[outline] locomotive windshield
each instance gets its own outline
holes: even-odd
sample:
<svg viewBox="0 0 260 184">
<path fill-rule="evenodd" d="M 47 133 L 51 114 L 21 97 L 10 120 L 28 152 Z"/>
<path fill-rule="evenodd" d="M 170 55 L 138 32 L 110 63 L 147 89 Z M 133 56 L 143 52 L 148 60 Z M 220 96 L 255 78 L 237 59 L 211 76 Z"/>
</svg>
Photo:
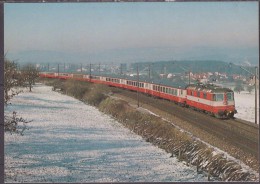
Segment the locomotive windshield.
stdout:
<svg viewBox="0 0 260 184">
<path fill-rule="evenodd" d="M 234 101 L 234 96 L 233 92 L 229 92 L 228 91 L 227 96 L 228 101 Z"/>
</svg>

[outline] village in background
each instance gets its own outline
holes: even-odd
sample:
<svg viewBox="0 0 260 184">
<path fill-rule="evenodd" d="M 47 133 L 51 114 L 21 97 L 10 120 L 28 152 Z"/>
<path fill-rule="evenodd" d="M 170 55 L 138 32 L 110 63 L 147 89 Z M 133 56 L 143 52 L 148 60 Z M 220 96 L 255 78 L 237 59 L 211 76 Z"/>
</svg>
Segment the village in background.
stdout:
<svg viewBox="0 0 260 184">
<path fill-rule="evenodd" d="M 61 73 L 78 73 L 98 75 L 99 74 L 115 74 L 125 76 L 137 76 L 137 66 L 139 75 L 150 79 L 155 79 L 168 80 L 174 82 L 183 82 L 188 84 L 190 79 L 190 83 L 209 83 L 221 86 L 230 88 L 236 92 L 246 91 L 250 93 L 254 91 L 255 77 L 256 66 L 251 65 L 250 62 L 246 61 L 241 64 L 237 64 L 224 62 L 220 61 L 160 61 L 156 62 L 125 63 L 119 64 L 100 64 L 102 63 L 94 64 L 88 63 L 82 64 L 60 63 L 54 63 L 50 64 L 48 63 L 34 64 L 37 69 L 42 72 Z M 256 79 L 257 89 L 259 88 L 259 78 Z"/>
</svg>

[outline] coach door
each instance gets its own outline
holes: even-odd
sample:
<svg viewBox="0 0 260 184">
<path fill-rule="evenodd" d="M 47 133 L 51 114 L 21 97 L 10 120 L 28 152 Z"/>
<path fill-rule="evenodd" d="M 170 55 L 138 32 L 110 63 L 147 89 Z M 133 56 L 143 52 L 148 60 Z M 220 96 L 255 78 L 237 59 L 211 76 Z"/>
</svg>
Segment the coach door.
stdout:
<svg viewBox="0 0 260 184">
<path fill-rule="evenodd" d="M 225 105 L 228 105 L 228 101 L 227 94 L 225 91 L 224 96 L 223 104 Z"/>
</svg>

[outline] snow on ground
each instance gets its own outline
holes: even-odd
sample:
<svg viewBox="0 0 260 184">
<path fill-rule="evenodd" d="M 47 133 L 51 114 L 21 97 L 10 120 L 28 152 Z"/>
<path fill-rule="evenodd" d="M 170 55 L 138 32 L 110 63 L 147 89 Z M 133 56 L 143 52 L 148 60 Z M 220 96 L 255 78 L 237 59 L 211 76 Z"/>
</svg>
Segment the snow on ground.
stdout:
<svg viewBox="0 0 260 184">
<path fill-rule="evenodd" d="M 250 93 L 245 91 L 243 91 L 239 93 L 241 94 L 235 92 L 234 95 L 235 101 L 235 105 L 238 112 L 235 116 L 237 118 L 245 120 L 250 122 L 255 123 L 255 95 L 253 91 L 250 95 Z M 257 121 L 259 125 L 259 95 L 257 95 L 258 100 L 257 101 L 257 116 L 258 120 Z M 256 94 L 259 94 L 259 90 L 258 93 Z"/>
<path fill-rule="evenodd" d="M 9 114 L 13 111 L 17 111 L 19 116 L 33 121 L 28 126 L 30 130 L 26 130 L 24 136 L 5 134 L 5 182 L 131 182 L 154 181 L 207 181 L 206 175 L 196 173 L 196 168 L 186 166 L 183 162 L 179 162 L 175 157 L 171 158 L 169 154 L 158 148 L 144 141 L 141 137 L 136 135 L 108 116 L 100 112 L 95 108 L 84 104 L 76 99 L 52 91 L 50 87 L 39 85 L 34 88 L 32 93 L 26 92 L 19 95 L 14 98 L 11 105 L 5 109 L 5 113 Z"/>
</svg>

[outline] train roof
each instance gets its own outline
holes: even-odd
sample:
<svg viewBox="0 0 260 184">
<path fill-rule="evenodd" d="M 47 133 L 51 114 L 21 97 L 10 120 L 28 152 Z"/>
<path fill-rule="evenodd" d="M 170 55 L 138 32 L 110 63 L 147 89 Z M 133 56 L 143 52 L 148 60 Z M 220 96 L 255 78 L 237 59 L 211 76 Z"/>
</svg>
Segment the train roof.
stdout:
<svg viewBox="0 0 260 184">
<path fill-rule="evenodd" d="M 167 79 L 161 78 L 163 79 L 154 79 L 156 78 L 149 79 L 149 77 L 140 75 L 139 78 L 139 82 L 144 82 L 151 83 L 159 85 L 167 86 L 171 87 L 184 89 L 189 85 L 183 82 L 177 82 Z M 138 80 L 137 76 L 120 75 L 118 74 L 102 74 L 102 76 L 106 77 L 117 78 L 129 80 L 132 80 L 136 81 Z M 95 75 L 94 73 L 93 75 Z"/>
<path fill-rule="evenodd" d="M 200 83 L 196 84 L 192 84 L 188 85 L 186 89 L 190 89 L 198 91 L 206 92 L 217 93 L 232 92 L 233 92 L 232 90 L 228 88 L 224 88 L 216 85 L 210 84 L 205 84 Z"/>
</svg>

